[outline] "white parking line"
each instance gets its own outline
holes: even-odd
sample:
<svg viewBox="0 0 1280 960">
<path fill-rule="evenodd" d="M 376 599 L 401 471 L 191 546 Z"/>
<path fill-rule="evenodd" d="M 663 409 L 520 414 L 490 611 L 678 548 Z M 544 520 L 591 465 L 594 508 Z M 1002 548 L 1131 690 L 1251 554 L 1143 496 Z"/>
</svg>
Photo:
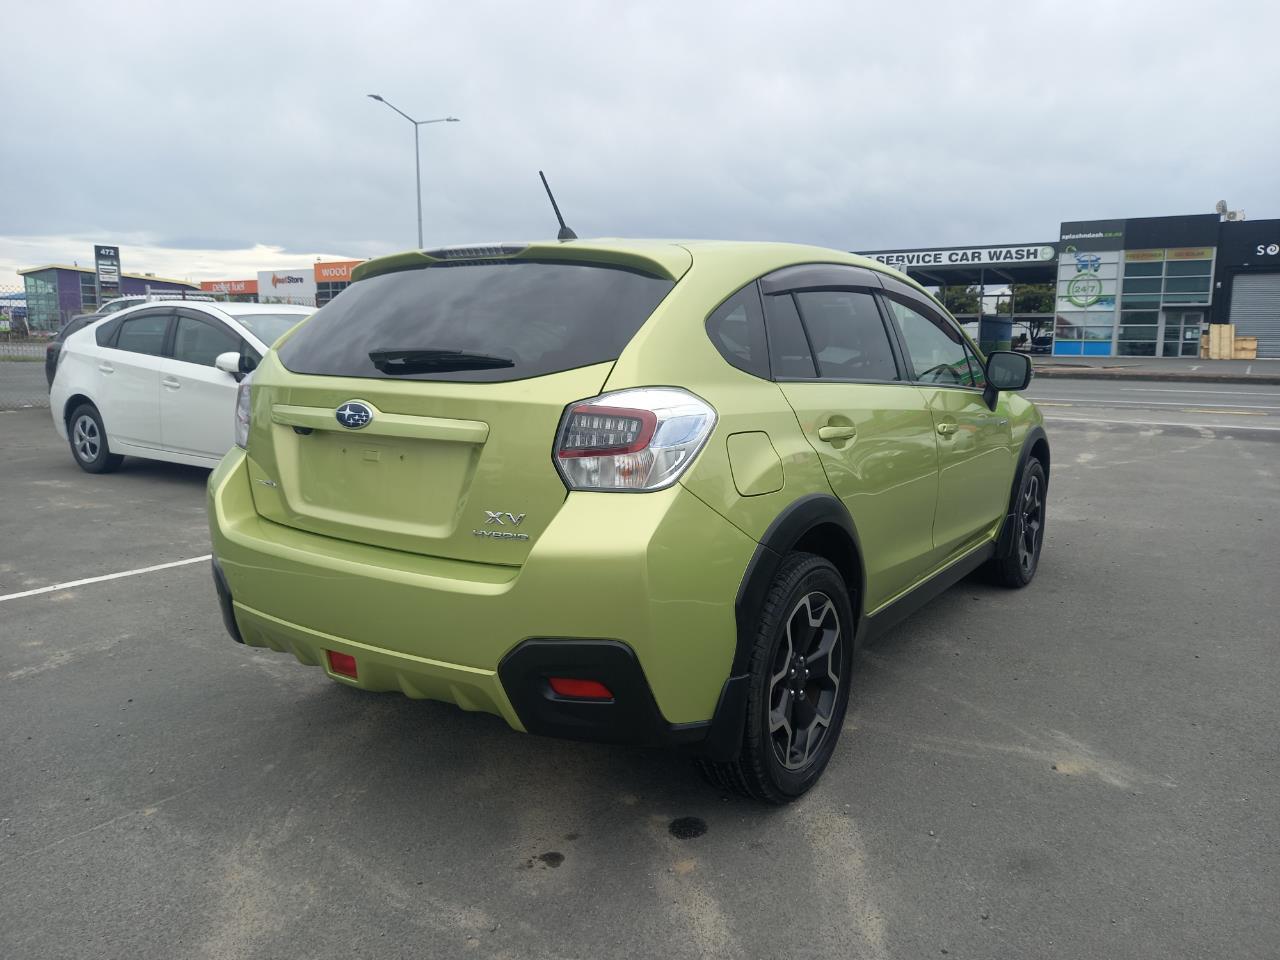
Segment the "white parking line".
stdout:
<svg viewBox="0 0 1280 960">
<path fill-rule="evenodd" d="M 1237 432 L 1241 431 L 1256 432 L 1280 432 L 1280 427 L 1245 424 L 1197 423 L 1185 422 L 1156 421 L 1132 419 L 1114 419 L 1067 417 L 1054 414 L 1046 414 L 1044 420 L 1049 421 L 1080 423 L 1111 424 L 1166 427 L 1180 427 Z"/>
<path fill-rule="evenodd" d="M 1190 402 L 1202 407 L 1218 407 L 1234 409 L 1280 410 L 1280 405 L 1244 403 L 1222 403 L 1195 401 L 1174 401 L 1116 400 L 1089 398 L 1036 397 L 1031 399 L 1037 403 L 1058 403 L 1087 404 L 1105 406 L 1119 405 L 1132 406 L 1167 406 L 1186 407 Z"/>
<path fill-rule="evenodd" d="M 210 560 L 212 555 L 203 555 L 197 557 L 105 575 L 56 584 L 35 589 L 0 596 L 0 602 L 22 598 L 136 575 L 163 570 Z"/>
</svg>

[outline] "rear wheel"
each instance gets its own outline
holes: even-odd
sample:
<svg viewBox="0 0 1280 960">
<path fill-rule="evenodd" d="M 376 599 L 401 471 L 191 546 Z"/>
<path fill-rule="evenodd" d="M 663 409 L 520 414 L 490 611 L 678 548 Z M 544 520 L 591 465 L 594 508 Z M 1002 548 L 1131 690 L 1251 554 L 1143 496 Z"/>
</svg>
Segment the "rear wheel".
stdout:
<svg viewBox="0 0 1280 960">
<path fill-rule="evenodd" d="M 1035 575 L 1043 542 L 1046 512 L 1047 482 L 1043 467 L 1037 458 L 1028 460 L 1011 512 L 1015 523 L 1012 546 L 1009 555 L 992 561 L 990 567 L 991 577 L 997 584 L 1012 588 L 1020 588 L 1029 584 Z"/>
<path fill-rule="evenodd" d="M 124 459 L 122 455 L 111 453 L 105 429 L 98 411 L 92 404 L 85 403 L 77 407 L 68 419 L 68 440 L 76 463 L 84 470 L 91 473 L 107 473 L 118 469 Z"/>
<path fill-rule="evenodd" d="M 816 783 L 830 759 L 839 736 L 849 698 L 854 626 L 850 600 L 843 578 L 829 561 L 809 553 L 792 553 L 784 560 L 771 586 L 761 614 L 751 658 L 747 713 L 739 758 L 730 762 L 697 761 L 702 772 L 713 785 L 781 805 L 800 797 Z"/>
</svg>

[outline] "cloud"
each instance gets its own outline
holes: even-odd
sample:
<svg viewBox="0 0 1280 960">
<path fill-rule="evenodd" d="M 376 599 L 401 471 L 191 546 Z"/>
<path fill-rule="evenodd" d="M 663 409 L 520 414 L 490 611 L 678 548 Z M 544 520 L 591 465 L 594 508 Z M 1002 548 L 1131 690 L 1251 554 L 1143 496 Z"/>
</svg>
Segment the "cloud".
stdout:
<svg viewBox="0 0 1280 960">
<path fill-rule="evenodd" d="M 0 141 L 0 230 L 14 238 L 73 238 L 77 244 L 48 259 L 89 256 L 82 237 L 108 243 L 145 235 L 145 251 L 190 248 L 190 260 L 170 261 L 179 275 L 241 264 L 241 252 L 259 248 L 365 256 L 416 244 L 412 126 L 364 94 L 376 91 L 416 117 L 458 115 L 463 122 L 421 128 L 426 244 L 551 236 L 555 225 L 535 173 L 546 168 L 567 219 L 580 235 L 688 236 L 801 240 L 849 249 L 1051 240 L 1061 219 L 1205 212 L 1221 197 L 1257 216 L 1280 214 L 1280 180 L 1273 175 L 1280 131 L 1271 119 L 1280 70 L 1271 39 L 1280 31 L 1280 4 L 1246 1 L 1209 7 L 1179 0 L 1117 4 L 900 2 L 893 4 L 721 2 L 373 3 L 352 7 L 228 0 L 197 20 L 197 37 L 174 43 L 171 6 L 125 0 L 109 6 L 50 2 L 19 5 L 5 15 L 10 35 L 58 39 L 11 45 L 0 60 L 0 97 L 10 134 Z M 102 39 L 128 29 L 127 55 L 105 56 Z M 22 249 L 0 240 L 4 261 L 21 260 Z M 125 264 L 160 272 L 160 261 Z"/>
</svg>

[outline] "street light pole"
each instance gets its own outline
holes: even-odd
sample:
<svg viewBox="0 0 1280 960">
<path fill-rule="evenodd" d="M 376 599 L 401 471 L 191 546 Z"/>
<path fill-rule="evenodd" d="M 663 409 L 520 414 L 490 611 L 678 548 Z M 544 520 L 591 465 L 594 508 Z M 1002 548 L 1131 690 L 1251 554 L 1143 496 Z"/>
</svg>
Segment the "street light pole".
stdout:
<svg viewBox="0 0 1280 960">
<path fill-rule="evenodd" d="M 416 190 L 417 203 L 418 239 L 418 248 L 422 249 L 424 244 L 423 232 L 422 197 L 419 128 L 424 125 L 443 122 L 459 122 L 459 118 L 450 116 L 426 120 L 416 120 L 377 94 L 367 94 L 369 98 L 384 104 L 414 125 Z"/>
</svg>

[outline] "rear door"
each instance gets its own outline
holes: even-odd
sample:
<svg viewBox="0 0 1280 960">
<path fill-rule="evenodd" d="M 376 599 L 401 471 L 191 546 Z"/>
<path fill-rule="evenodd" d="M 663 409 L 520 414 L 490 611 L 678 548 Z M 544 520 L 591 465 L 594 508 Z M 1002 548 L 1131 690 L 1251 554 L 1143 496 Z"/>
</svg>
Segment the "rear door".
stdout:
<svg viewBox="0 0 1280 960">
<path fill-rule="evenodd" d="M 189 308 L 177 308 L 171 357 L 163 362 L 160 381 L 161 393 L 161 435 L 164 448 L 175 452 L 214 459 L 222 457 L 234 443 L 233 419 L 237 382 L 231 375 L 214 367 L 215 357 L 224 352 L 241 353 L 244 339 L 217 318 Z"/>
<path fill-rule="evenodd" d="M 160 370 L 165 363 L 164 350 L 174 311 L 170 308 L 157 308 L 123 316 L 108 344 L 98 351 L 96 400 L 109 437 L 138 446 L 158 449 L 161 445 L 160 414 Z"/>
<path fill-rule="evenodd" d="M 867 575 L 866 609 L 873 610 L 903 591 L 927 572 L 931 554 L 938 465 L 933 420 L 923 394 L 909 382 L 874 293 L 875 278 L 862 268 L 826 266 L 819 268 L 791 268 L 762 280 L 773 374 L 794 411 L 806 438 L 820 457 L 832 490 L 845 503 L 857 528 Z"/>
<path fill-rule="evenodd" d="M 933 539 L 938 563 L 982 537 L 1006 511 L 1013 471 L 1012 437 L 1006 399 L 999 400 L 995 410 L 990 409 L 983 398 L 984 376 L 982 367 L 955 323 L 914 292 L 899 284 L 885 290 L 884 300 L 898 330 L 913 379 L 926 397 L 938 438 L 939 486 Z"/>
<path fill-rule="evenodd" d="M 511 565 L 520 564 L 565 500 L 566 490 L 552 462 L 552 445 L 566 405 L 598 394 L 617 356 L 674 285 L 674 277 L 606 264 L 525 260 L 469 260 L 383 274 L 355 282 L 277 346 L 254 375 L 255 417 L 249 448 L 253 495 L 257 512 L 273 521 L 333 537 L 434 556 Z"/>
</svg>

